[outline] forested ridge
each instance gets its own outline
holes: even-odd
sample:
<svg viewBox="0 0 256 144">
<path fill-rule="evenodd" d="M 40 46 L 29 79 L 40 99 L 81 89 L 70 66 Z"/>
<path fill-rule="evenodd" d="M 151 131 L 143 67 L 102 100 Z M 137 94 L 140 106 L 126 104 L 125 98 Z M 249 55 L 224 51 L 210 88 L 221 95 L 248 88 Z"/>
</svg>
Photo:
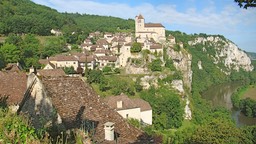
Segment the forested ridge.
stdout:
<svg viewBox="0 0 256 144">
<path fill-rule="evenodd" d="M 55 29 L 63 31 L 65 33 L 80 32 L 82 31 L 87 34 L 90 32 L 98 31 L 105 32 L 115 32 L 123 30 L 134 31 L 134 21 L 130 19 L 126 20 L 119 18 L 103 16 L 91 15 L 83 14 L 83 15 L 76 13 L 75 14 L 69 13 L 60 13 L 56 10 L 52 9 L 48 7 L 36 4 L 29 0 L 0 0 L 0 34 L 4 35 L 8 35 L 10 33 L 21 34 L 25 34 L 29 33 L 34 34 L 46 36 L 51 34 L 50 31 L 51 29 Z"/>
</svg>

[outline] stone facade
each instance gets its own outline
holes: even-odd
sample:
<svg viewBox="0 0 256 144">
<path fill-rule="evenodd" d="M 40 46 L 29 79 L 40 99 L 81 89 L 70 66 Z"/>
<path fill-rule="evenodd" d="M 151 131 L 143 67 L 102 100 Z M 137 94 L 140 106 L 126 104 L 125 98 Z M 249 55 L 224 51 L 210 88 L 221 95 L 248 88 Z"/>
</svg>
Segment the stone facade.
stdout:
<svg viewBox="0 0 256 144">
<path fill-rule="evenodd" d="M 148 39 L 153 39 L 157 42 L 165 42 L 166 38 L 165 37 L 165 28 L 162 24 L 158 23 L 145 23 L 145 20 L 142 15 L 140 15 L 135 17 L 135 35 L 136 37 L 138 42 L 143 42 Z"/>
</svg>

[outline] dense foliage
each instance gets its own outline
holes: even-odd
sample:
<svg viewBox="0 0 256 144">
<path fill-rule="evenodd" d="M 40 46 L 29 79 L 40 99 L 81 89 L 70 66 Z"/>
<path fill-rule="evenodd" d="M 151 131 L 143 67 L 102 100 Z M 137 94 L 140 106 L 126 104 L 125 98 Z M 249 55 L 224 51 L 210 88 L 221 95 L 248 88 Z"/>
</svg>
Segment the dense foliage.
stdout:
<svg viewBox="0 0 256 144">
<path fill-rule="evenodd" d="M 141 51 L 142 49 L 141 43 L 134 42 L 132 45 L 131 50 L 130 48 L 131 53 L 137 53 Z"/>
<path fill-rule="evenodd" d="M 7 35 L 10 33 L 22 34 L 31 33 L 41 35 L 50 35 L 51 28 L 52 29 L 61 29 L 64 25 L 67 26 L 73 25 L 75 24 L 74 20 L 64 15 L 57 12 L 57 11 L 47 7 L 46 6 L 38 5 L 34 3 L 29 0 L 1 0 L 0 3 L 0 34 L 4 34 Z"/>
<path fill-rule="evenodd" d="M 153 111 L 153 125 L 155 129 L 160 130 L 168 129 L 173 128 L 177 128 L 181 126 L 183 117 L 183 110 L 181 102 L 178 94 L 168 88 L 164 86 L 161 86 L 161 87 L 157 89 L 153 87 L 146 91 L 142 91 L 141 96 L 144 100 L 148 101 L 152 107 Z"/>
<path fill-rule="evenodd" d="M 20 1 L 12 0 L 0 0 L 0 34 L 7 35 L 11 33 L 20 34 L 26 34 L 30 33 L 40 35 L 51 35 L 51 29 L 59 30 L 63 32 L 66 37 L 68 42 L 73 43 L 80 42 L 91 32 L 99 31 L 104 32 L 134 32 L 134 20 L 130 19 L 126 20 L 119 18 L 103 16 L 83 14 L 73 13 L 60 13 L 55 10 L 48 7 L 36 4 L 29 0 L 18 0 Z"/>
<path fill-rule="evenodd" d="M 0 59 L 3 59 L 3 61 L 0 61 L 0 68 L 2 68 L 8 63 L 15 63 L 19 62 L 22 66 L 24 69 L 28 69 L 32 66 L 36 67 L 40 67 L 38 61 L 40 58 L 44 58 L 63 52 L 63 50 L 65 43 L 62 37 L 54 37 L 44 38 L 44 40 L 42 43 L 35 35 L 31 34 L 28 34 L 24 36 L 21 36 L 13 34 L 9 34 L 9 35 L 6 39 L 4 44 L 0 47 L 0 53 L 1 57 Z"/>
<path fill-rule="evenodd" d="M 244 114 L 249 117 L 256 117 L 256 101 L 252 99 L 248 98 L 240 100 L 239 107 Z"/>
<path fill-rule="evenodd" d="M 28 119 L 22 116 L 18 116 L 17 114 L 11 112 L 11 110 L 9 110 L 2 104 L 4 104 L 3 100 L 5 100 L 1 98 L 0 101 L 0 139 L 1 143 L 40 143 L 40 141 L 43 142 L 42 139 L 42 133 L 39 133 L 39 131 L 37 131 L 29 124 Z"/>
</svg>

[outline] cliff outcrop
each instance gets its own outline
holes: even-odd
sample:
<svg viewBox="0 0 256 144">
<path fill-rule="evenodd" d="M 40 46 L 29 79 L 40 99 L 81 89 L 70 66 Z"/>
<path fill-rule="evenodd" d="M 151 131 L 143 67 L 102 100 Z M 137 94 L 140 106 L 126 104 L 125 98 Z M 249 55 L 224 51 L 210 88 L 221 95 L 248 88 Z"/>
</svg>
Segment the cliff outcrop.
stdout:
<svg viewBox="0 0 256 144">
<path fill-rule="evenodd" d="M 190 41 L 187 43 L 191 46 L 194 46 L 198 44 L 202 44 L 202 45 L 206 46 L 201 50 L 205 52 L 205 54 L 206 54 L 212 58 L 215 64 L 224 64 L 224 65 L 227 69 L 223 71 L 227 74 L 229 74 L 231 70 L 235 70 L 238 71 L 242 69 L 246 71 L 251 71 L 253 70 L 253 66 L 251 65 L 251 61 L 247 54 L 245 52 L 238 48 L 239 47 L 229 40 L 221 36 L 209 36 L 205 37 L 196 37 L 194 41 Z M 214 50 L 210 50 L 206 48 L 205 47 L 209 47 L 214 48 Z"/>
</svg>

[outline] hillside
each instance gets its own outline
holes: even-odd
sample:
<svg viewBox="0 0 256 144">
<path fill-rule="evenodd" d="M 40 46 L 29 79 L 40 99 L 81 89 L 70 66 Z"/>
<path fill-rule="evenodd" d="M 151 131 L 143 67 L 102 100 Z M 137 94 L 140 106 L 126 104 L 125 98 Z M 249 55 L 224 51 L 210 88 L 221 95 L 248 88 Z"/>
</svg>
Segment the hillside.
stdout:
<svg viewBox="0 0 256 144">
<path fill-rule="evenodd" d="M 45 6 L 39 5 L 34 3 L 29 0 L 18 0 L 20 1 L 12 0 L 0 0 L 0 34 L 8 35 L 10 33 L 24 34 L 29 33 L 40 35 L 50 35 L 50 29 L 58 29 L 62 31 L 67 33 L 76 32 L 82 32 L 87 33 L 95 31 L 110 32 L 116 32 L 122 30 L 134 31 L 134 27 L 133 20 L 124 20 L 120 18 L 92 15 L 82 14 L 84 15 L 76 14 L 60 13 L 55 10 Z"/>
<path fill-rule="evenodd" d="M 108 16 L 91 15 L 85 14 L 80 14 L 76 13 L 68 14 L 66 13 L 67 16 L 74 19 L 77 25 L 77 28 L 85 32 L 85 33 L 98 31 L 105 32 L 134 32 L 134 21 L 133 19 L 129 19 L 127 20 L 119 18 Z M 64 28 L 63 30 L 65 30 Z"/>
<path fill-rule="evenodd" d="M 65 25 L 71 25 L 75 24 L 74 20 L 67 17 L 66 16 L 59 13 L 55 10 L 45 6 L 35 4 L 29 0 L 18 0 L 20 1 L 12 0 L 1 0 L 0 3 L 0 34 L 4 34 L 7 35 L 10 33 L 15 33 L 19 34 L 30 33 L 41 35 L 50 35 L 50 30 L 54 28 L 55 29 L 59 29 L 63 27 Z"/>
</svg>

